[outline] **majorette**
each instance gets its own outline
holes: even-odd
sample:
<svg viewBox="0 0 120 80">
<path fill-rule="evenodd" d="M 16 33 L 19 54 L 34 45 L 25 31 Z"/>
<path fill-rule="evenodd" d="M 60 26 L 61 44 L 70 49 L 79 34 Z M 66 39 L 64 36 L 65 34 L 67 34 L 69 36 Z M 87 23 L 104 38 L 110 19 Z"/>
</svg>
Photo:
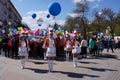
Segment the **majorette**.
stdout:
<svg viewBox="0 0 120 80">
<path fill-rule="evenodd" d="M 74 67 L 77 67 L 78 55 L 80 52 L 81 51 L 80 44 L 76 39 L 77 39 L 77 33 L 78 32 L 74 31 L 73 38 L 71 41 L 72 49 L 73 59 L 73 63 Z"/>
<path fill-rule="evenodd" d="M 53 37 L 53 30 L 51 29 L 50 28 L 48 37 L 45 41 L 45 44 L 44 42 L 46 49 L 47 47 L 46 55 L 48 58 L 48 64 L 49 72 L 53 71 L 53 61 L 56 56 L 56 50 L 55 43 Z"/>
<path fill-rule="evenodd" d="M 64 44 L 64 48 L 66 56 L 66 61 L 69 61 L 69 54 L 71 50 L 72 52 L 71 42 L 70 44 L 71 40 L 70 42 L 70 37 L 69 33 L 66 33 L 65 38 Z"/>
</svg>

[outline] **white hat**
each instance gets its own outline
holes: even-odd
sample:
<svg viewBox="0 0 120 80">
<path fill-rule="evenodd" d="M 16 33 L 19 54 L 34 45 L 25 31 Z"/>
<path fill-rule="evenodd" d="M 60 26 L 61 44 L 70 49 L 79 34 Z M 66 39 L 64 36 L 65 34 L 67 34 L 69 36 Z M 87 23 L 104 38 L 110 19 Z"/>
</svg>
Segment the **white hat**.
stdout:
<svg viewBox="0 0 120 80">
<path fill-rule="evenodd" d="M 75 34 L 78 32 L 75 30 L 74 33 Z"/>
<path fill-rule="evenodd" d="M 49 29 L 49 34 L 53 34 L 53 29 L 51 29 L 53 28 Z"/>
</svg>

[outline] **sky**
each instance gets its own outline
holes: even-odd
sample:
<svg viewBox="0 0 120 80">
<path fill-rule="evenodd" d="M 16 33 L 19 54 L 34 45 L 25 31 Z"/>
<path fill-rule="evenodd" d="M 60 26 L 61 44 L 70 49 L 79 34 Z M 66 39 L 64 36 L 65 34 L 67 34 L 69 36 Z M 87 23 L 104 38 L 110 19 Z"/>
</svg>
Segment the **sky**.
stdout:
<svg viewBox="0 0 120 80">
<path fill-rule="evenodd" d="M 33 30 L 40 28 L 46 28 L 49 24 L 52 25 L 56 22 L 60 25 L 64 25 L 65 23 L 65 19 L 66 21 L 67 16 L 71 16 L 74 17 L 78 15 L 75 14 L 71 12 L 75 9 L 75 6 L 76 2 L 81 2 L 81 0 L 11 0 L 13 4 L 18 11 L 22 18 L 22 22 L 25 23 Z M 98 11 L 99 11 L 104 8 L 111 8 L 114 12 L 118 12 L 120 9 L 120 5 L 119 7 L 120 0 L 87 0 L 89 3 L 89 8 L 90 6 L 89 13 L 87 15 L 89 20 L 92 20 L 94 18 L 93 11 L 97 10 Z M 52 16 L 50 16 L 50 18 L 46 18 L 47 14 L 49 14 L 48 9 L 49 4 L 53 2 L 58 2 L 61 6 L 61 11 L 59 15 L 55 17 L 55 18 L 54 20 Z M 40 27 L 39 25 L 38 27 L 37 20 L 41 18 L 43 21 L 43 22 Z M 32 17 L 32 14 L 35 13 L 37 14 L 37 16 L 34 20 Z"/>
</svg>

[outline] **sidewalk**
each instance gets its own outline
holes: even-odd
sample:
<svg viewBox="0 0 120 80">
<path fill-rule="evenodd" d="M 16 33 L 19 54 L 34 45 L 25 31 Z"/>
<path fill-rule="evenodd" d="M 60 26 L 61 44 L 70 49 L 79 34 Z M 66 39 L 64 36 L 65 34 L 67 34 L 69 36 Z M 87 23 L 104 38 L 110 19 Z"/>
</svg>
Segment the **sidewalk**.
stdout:
<svg viewBox="0 0 120 80">
<path fill-rule="evenodd" d="M 0 56 L 0 80 L 120 80 L 120 54 L 118 50 L 116 50 L 115 53 L 106 53 L 106 51 L 103 52 L 104 54 L 98 57 L 90 57 L 86 59 L 83 59 L 79 60 L 77 68 L 74 68 L 73 65 L 72 61 L 67 62 L 65 61 L 54 61 L 54 72 L 49 74 L 48 69 L 47 61 L 42 60 L 38 60 L 30 59 L 29 62 L 26 62 L 26 69 L 23 69 L 23 71 L 20 67 L 20 60 L 18 60 L 2 57 L 4 56 Z"/>
</svg>

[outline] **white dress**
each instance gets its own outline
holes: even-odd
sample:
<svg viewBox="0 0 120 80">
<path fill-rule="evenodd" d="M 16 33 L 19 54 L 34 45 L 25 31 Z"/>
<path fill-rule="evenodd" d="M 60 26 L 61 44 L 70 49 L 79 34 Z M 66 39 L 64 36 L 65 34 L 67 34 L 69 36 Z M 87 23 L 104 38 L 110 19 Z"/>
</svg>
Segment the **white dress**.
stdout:
<svg viewBox="0 0 120 80">
<path fill-rule="evenodd" d="M 71 51 L 71 48 L 70 41 L 67 41 L 66 47 L 63 49 L 66 51 Z"/>
<path fill-rule="evenodd" d="M 55 57 L 56 55 L 56 51 L 55 44 L 53 39 L 49 39 L 49 43 L 50 43 L 49 47 L 47 47 L 47 49 L 46 56 L 49 57 Z"/>
<path fill-rule="evenodd" d="M 26 42 L 25 41 L 21 41 L 21 46 L 19 47 L 19 51 L 18 52 L 20 56 L 24 56 L 28 55 L 27 47 L 26 46 Z"/>
<path fill-rule="evenodd" d="M 79 53 L 81 52 L 81 47 L 77 46 L 79 45 L 79 42 L 77 41 L 75 41 L 75 45 L 74 47 L 73 45 L 74 49 L 72 49 L 72 54 Z"/>
</svg>

